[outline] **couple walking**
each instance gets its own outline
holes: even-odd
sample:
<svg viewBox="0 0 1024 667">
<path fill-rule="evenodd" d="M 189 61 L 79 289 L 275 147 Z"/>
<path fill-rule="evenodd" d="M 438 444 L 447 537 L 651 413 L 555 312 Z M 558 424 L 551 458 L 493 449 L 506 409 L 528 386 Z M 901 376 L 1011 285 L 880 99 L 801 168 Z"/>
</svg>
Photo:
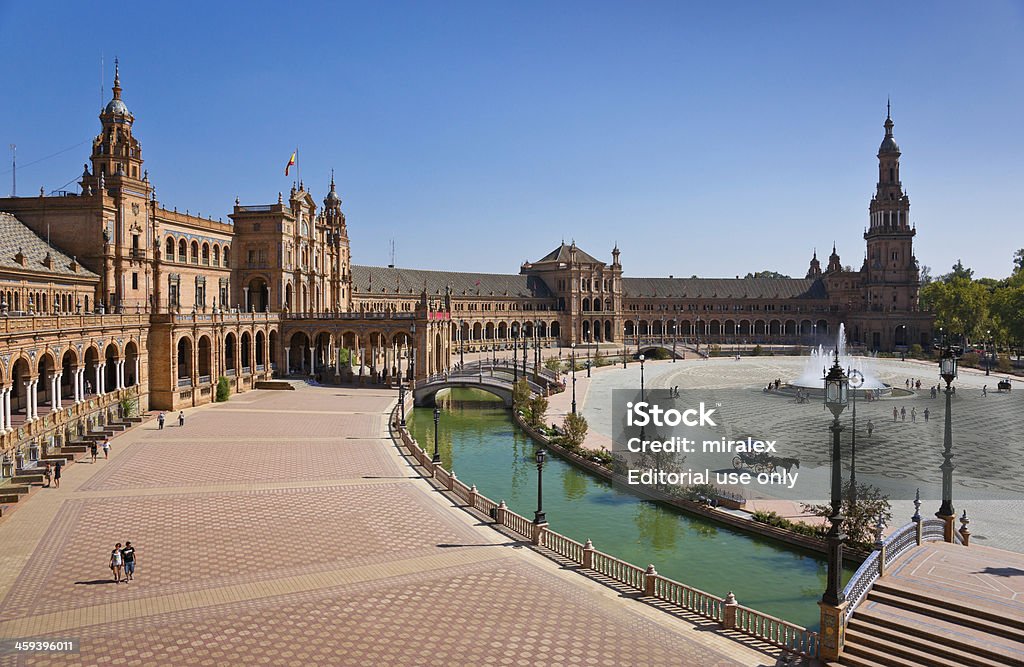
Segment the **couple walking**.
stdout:
<svg viewBox="0 0 1024 667">
<path fill-rule="evenodd" d="M 123 549 L 121 543 L 117 543 L 111 553 L 109 566 L 115 583 L 120 583 L 123 575 L 123 581 L 127 583 L 133 579 L 136 562 L 136 557 L 135 550 L 130 541 L 126 541 Z"/>
<path fill-rule="evenodd" d="M 161 412 L 158 416 L 158 429 L 163 429 L 165 422 L 165 413 Z M 178 418 L 178 423 L 179 427 L 183 427 L 185 423 L 185 417 L 183 411 L 179 411 Z"/>
</svg>

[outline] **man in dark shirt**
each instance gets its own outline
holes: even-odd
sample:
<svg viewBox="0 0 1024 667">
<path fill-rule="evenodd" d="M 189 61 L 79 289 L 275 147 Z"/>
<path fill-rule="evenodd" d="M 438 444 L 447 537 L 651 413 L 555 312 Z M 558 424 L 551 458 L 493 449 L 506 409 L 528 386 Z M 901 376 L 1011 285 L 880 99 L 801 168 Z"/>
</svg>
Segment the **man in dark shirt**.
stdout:
<svg viewBox="0 0 1024 667">
<path fill-rule="evenodd" d="M 131 581 L 133 578 L 136 562 L 136 557 L 135 550 L 130 541 L 126 541 L 125 546 L 121 551 L 125 574 L 126 578 L 125 581 Z"/>
</svg>

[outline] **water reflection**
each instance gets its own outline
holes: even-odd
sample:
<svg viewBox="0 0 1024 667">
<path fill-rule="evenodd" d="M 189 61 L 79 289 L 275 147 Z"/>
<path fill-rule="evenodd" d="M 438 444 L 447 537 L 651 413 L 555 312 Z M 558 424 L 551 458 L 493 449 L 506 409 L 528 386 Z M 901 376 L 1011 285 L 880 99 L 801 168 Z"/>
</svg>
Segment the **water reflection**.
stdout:
<svg viewBox="0 0 1024 667">
<path fill-rule="evenodd" d="M 822 559 L 645 501 L 551 456 L 544 470 L 544 508 L 553 529 L 579 542 L 592 539 L 596 548 L 640 566 L 653 562 L 661 574 L 722 597 L 731 589 L 743 604 L 814 629 L 818 622 L 817 602 L 825 586 L 825 565 Z M 453 465 L 460 479 L 496 502 L 504 499 L 513 511 L 530 518 L 536 508 L 536 445 L 512 424 L 510 415 L 501 403 L 463 391 L 442 398 L 440 429 L 441 455 L 446 467 Z M 408 423 L 415 438 L 432 452 L 433 424 L 432 408 L 417 408 Z"/>
</svg>

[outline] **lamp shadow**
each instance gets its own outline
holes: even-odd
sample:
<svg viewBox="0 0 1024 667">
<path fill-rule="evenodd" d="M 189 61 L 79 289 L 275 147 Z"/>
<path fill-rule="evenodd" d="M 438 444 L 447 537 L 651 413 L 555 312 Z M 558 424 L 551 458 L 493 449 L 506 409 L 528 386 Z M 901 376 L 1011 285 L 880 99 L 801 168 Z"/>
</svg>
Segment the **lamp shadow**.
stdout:
<svg viewBox="0 0 1024 667">
<path fill-rule="evenodd" d="M 985 574 L 1003 577 L 1024 576 L 1024 570 L 1012 567 L 987 567 L 982 570 L 975 573 L 976 574 Z"/>
</svg>

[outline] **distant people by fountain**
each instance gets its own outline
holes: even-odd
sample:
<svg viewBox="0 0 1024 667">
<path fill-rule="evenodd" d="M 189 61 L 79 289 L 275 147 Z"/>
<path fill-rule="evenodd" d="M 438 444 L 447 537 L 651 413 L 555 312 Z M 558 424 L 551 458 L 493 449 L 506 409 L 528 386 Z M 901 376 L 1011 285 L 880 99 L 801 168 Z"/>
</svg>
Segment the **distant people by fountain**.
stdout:
<svg viewBox="0 0 1024 667">
<path fill-rule="evenodd" d="M 867 434 L 869 438 L 871 437 L 874 427 L 873 421 L 870 418 L 867 423 L 866 430 L 867 428 Z"/>
<path fill-rule="evenodd" d="M 932 386 L 930 389 L 930 394 L 932 399 L 935 399 L 937 395 L 937 391 L 936 386 Z"/>
<path fill-rule="evenodd" d="M 917 414 L 916 411 L 916 407 L 912 407 L 911 414 L 911 419 L 912 423 L 916 423 L 916 418 Z"/>
<path fill-rule="evenodd" d="M 929 421 L 930 413 L 929 409 L 925 407 L 924 413 L 923 411 L 924 421 L 927 423 Z"/>
<path fill-rule="evenodd" d="M 894 405 L 893 410 L 893 423 L 897 422 L 898 418 L 898 410 Z"/>
<path fill-rule="evenodd" d="M 919 378 L 916 382 L 916 390 L 920 390 L 922 384 L 920 379 Z"/>
<path fill-rule="evenodd" d="M 900 411 L 901 421 L 905 422 L 907 413 L 905 406 L 900 409 Z"/>
</svg>

